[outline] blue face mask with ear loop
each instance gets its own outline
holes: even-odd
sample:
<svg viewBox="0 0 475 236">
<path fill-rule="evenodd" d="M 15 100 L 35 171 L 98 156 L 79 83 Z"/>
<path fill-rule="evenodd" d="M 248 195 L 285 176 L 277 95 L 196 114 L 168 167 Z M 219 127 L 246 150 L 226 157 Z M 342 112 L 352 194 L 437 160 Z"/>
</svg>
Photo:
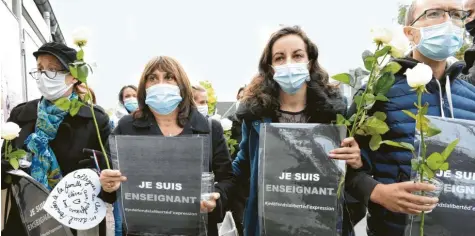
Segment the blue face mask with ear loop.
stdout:
<svg viewBox="0 0 475 236">
<path fill-rule="evenodd" d="M 145 103 L 154 111 L 162 115 L 167 115 L 173 112 L 178 106 L 182 100 L 179 87 L 175 85 L 165 84 L 156 84 L 146 89 L 146 99 Z"/>
<path fill-rule="evenodd" d="M 306 81 L 310 81 L 310 76 L 308 66 L 309 61 L 305 63 L 290 63 L 273 67 L 274 69 L 274 74 L 273 79 L 278 83 L 280 87 L 285 93 L 290 94 L 295 94 L 303 85 Z"/>
<path fill-rule="evenodd" d="M 417 50 L 426 57 L 436 61 L 441 61 L 445 60 L 450 57 L 455 55 L 458 50 L 462 47 L 463 43 L 463 32 L 464 30 L 460 27 L 453 24 L 452 21 L 448 21 L 441 24 L 425 27 L 419 28 L 421 37 L 419 44 L 416 45 Z"/>
</svg>

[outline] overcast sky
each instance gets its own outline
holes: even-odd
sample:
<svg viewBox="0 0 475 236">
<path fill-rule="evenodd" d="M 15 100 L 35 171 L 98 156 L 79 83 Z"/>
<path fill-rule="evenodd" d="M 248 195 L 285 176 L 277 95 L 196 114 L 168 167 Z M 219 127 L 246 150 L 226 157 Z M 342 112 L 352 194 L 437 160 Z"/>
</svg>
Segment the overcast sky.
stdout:
<svg viewBox="0 0 475 236">
<path fill-rule="evenodd" d="M 219 101 L 233 101 L 238 88 L 249 82 L 252 76 L 257 72 L 258 60 L 268 37 L 281 25 L 300 25 L 320 49 L 320 62 L 330 75 L 343 72 L 361 65 L 361 53 L 372 45 L 369 32 L 371 27 L 381 25 L 392 25 L 396 23 L 398 2 L 409 2 L 405 0 L 291 0 L 268 0 L 264 1 L 248 0 L 235 1 L 203 0 L 175 1 L 153 0 L 136 0 L 132 1 L 118 0 L 50 0 L 63 33 L 69 45 L 72 32 L 79 27 L 88 27 L 92 34 L 86 53 L 88 61 L 95 61 L 98 67 L 90 82 L 98 97 L 98 104 L 107 109 L 117 105 L 117 94 L 122 86 L 128 84 L 137 84 L 145 63 L 154 56 L 165 55 L 176 58 L 183 66 L 191 81 L 210 80 L 216 90 Z"/>
</svg>

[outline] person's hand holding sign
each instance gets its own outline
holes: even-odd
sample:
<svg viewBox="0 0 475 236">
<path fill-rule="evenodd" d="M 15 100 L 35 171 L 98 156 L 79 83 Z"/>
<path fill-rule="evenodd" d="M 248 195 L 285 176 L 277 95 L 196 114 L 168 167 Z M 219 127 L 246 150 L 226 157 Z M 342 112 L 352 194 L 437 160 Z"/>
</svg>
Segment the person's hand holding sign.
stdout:
<svg viewBox="0 0 475 236">
<path fill-rule="evenodd" d="M 330 158 L 341 160 L 345 160 L 348 165 L 352 168 L 354 169 L 358 169 L 362 167 L 363 165 L 361 158 L 359 145 L 353 137 L 349 137 L 351 138 L 345 138 L 342 142 L 341 144 L 342 148 L 339 148 L 331 151 L 329 155 Z"/>
<path fill-rule="evenodd" d="M 124 182 L 128 179 L 124 176 L 122 176 L 120 171 L 119 170 L 115 170 L 105 169 L 106 170 L 102 170 L 100 176 L 100 180 L 102 188 L 105 192 L 111 193 L 116 191 L 119 189 L 121 182 Z"/>
<path fill-rule="evenodd" d="M 200 209 L 202 213 L 209 213 L 213 211 L 215 209 L 216 205 L 216 201 L 220 198 L 220 194 L 216 192 L 210 194 L 209 200 L 205 201 L 201 201 L 200 205 Z"/>
</svg>

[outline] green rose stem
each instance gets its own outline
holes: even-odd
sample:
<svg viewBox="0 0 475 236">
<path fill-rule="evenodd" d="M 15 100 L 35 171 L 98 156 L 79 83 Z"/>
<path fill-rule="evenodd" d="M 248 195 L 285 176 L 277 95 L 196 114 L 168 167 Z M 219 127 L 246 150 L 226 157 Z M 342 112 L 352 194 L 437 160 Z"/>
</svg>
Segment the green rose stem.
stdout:
<svg viewBox="0 0 475 236">
<path fill-rule="evenodd" d="M 94 123 L 95 125 L 96 131 L 98 138 L 99 143 L 105 159 L 106 160 L 106 164 L 108 169 L 111 169 L 110 166 L 107 154 L 103 145 L 100 133 L 98 124 L 95 116 L 94 109 L 94 104 L 91 103 L 90 107 L 93 118 Z M 86 81 L 85 84 L 87 91 L 87 97 L 91 98 L 92 97 L 87 83 Z"/>
<path fill-rule="evenodd" d="M 423 126 L 423 122 L 424 116 L 421 110 L 422 106 L 422 94 L 425 88 L 426 87 L 420 87 L 417 89 L 418 97 L 418 111 L 421 140 L 422 149 L 421 151 L 422 163 L 426 163 L 426 146 L 424 138 Z M 422 210 L 421 217 L 420 232 L 420 236 L 424 236 L 424 224 L 425 212 L 423 211 Z M 422 183 L 423 181 L 424 169 L 419 166 L 420 182 Z M 424 191 L 421 191 L 421 196 L 425 195 Z"/>
<path fill-rule="evenodd" d="M 5 138 L 5 159 L 8 159 L 7 154 L 8 156 L 8 150 L 9 140 L 6 140 Z"/>
</svg>

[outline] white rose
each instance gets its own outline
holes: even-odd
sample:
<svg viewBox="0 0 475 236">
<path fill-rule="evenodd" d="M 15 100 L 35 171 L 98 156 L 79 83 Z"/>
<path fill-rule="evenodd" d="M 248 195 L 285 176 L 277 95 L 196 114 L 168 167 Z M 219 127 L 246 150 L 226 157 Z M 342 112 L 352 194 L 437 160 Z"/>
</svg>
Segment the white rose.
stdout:
<svg viewBox="0 0 475 236">
<path fill-rule="evenodd" d="M 86 46 L 87 43 L 90 35 L 90 31 L 88 29 L 84 28 L 79 28 L 75 30 L 72 35 L 74 44 L 80 47 Z"/>
<path fill-rule="evenodd" d="M 374 42 L 379 44 L 380 43 L 385 44 L 389 43 L 392 39 L 393 35 L 391 30 L 386 28 L 373 28 L 371 31 L 372 37 Z"/>
<path fill-rule="evenodd" d="M 409 50 L 410 44 L 409 40 L 407 38 L 404 34 L 402 27 L 397 27 L 393 32 L 393 38 L 389 45 L 391 47 L 390 54 L 395 58 L 399 58 L 404 57 L 404 54 Z"/>
<path fill-rule="evenodd" d="M 432 79 L 432 75 L 433 75 L 431 67 L 422 63 L 418 63 L 413 69 L 407 69 L 405 73 L 407 80 L 408 84 L 413 88 L 417 88 L 419 87 L 424 86 L 429 83 Z"/>
<path fill-rule="evenodd" d="M 211 117 L 211 118 L 219 121 L 220 119 L 221 121 L 221 115 L 217 114 L 216 114 L 212 116 Z"/>
<path fill-rule="evenodd" d="M 221 124 L 223 128 L 224 132 L 225 131 L 231 130 L 232 126 L 232 121 L 226 118 L 225 118 L 221 120 Z"/>
<path fill-rule="evenodd" d="M 6 140 L 12 140 L 19 136 L 19 131 L 20 133 L 21 129 L 16 123 L 10 122 L 8 122 L 4 124 L 3 123 L 1 133 L 1 137 Z"/>
</svg>

